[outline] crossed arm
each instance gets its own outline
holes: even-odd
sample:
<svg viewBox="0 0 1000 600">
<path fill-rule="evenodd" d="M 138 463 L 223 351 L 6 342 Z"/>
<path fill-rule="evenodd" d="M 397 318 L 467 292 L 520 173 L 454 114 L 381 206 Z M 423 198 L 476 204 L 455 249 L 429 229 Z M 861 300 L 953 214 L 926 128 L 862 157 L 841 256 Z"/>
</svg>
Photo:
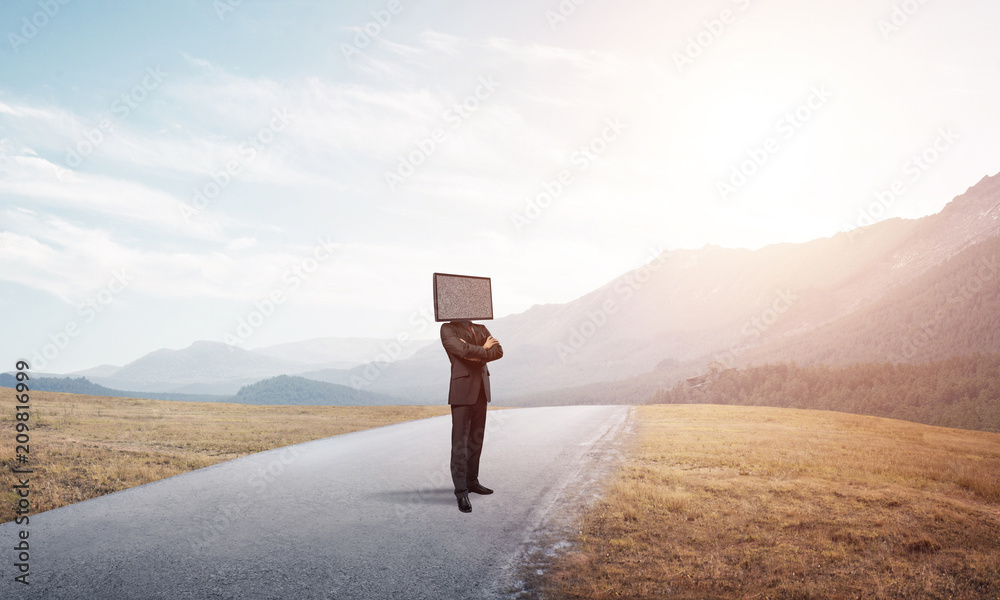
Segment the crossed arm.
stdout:
<svg viewBox="0 0 1000 600">
<path fill-rule="evenodd" d="M 487 331 L 487 339 L 483 346 L 474 345 L 462 338 L 460 333 L 452 327 L 442 327 L 442 343 L 448 353 L 466 360 L 481 362 L 489 362 L 501 358 L 503 354 L 502 348 L 497 340 Z"/>
</svg>

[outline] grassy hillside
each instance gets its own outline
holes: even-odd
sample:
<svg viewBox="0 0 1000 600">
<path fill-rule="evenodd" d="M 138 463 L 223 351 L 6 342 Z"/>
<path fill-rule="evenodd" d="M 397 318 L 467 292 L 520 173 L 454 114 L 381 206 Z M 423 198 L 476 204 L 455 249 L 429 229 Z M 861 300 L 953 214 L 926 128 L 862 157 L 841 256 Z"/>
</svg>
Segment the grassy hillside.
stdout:
<svg viewBox="0 0 1000 600">
<path fill-rule="evenodd" d="M 313 380 L 295 376 L 280 375 L 242 387 L 234 397 L 229 398 L 229 401 L 246 404 L 269 405 L 353 405 L 402 404 L 406 400 L 355 389 L 348 386 Z"/>
<path fill-rule="evenodd" d="M 31 377 L 31 390 L 114 397 L 136 397 L 157 400 L 167 400 L 205 402 L 232 401 L 232 397 L 219 395 L 145 392 L 141 392 L 113 389 L 90 381 L 87 377 L 82 376 L 77 378 L 67 377 Z M 17 384 L 16 379 L 9 373 L 0 373 L 0 387 L 14 388 Z"/>
<path fill-rule="evenodd" d="M 246 455 L 301 442 L 403 421 L 450 413 L 448 406 L 320 406 L 296 407 L 164 401 L 114 397 L 89 396 L 32 390 L 31 451 L 33 512 L 41 512 Z M 15 501 L 12 491 L 14 458 L 13 409 L 0 411 L 0 431 L 9 435 L 10 443 L 0 443 L 0 522 L 13 520 Z M 14 407 L 15 389 L 0 388 L 0 405 Z"/>
<path fill-rule="evenodd" d="M 771 341 L 741 353 L 739 363 L 795 360 L 801 363 L 842 364 L 860 362 L 927 362 L 975 352 L 990 353 L 1000 352 L 1000 329 L 997 317 L 1000 312 L 1000 237 L 995 237 L 970 247 L 911 281 L 890 292 L 873 304 L 812 331 Z"/>
<path fill-rule="evenodd" d="M 38 377 L 31 380 L 31 390 L 113 397 L 142 398 L 146 399 L 197 402 L 233 402 L 241 404 L 274 405 L 342 405 L 411 404 L 404 399 L 295 376 L 279 375 L 244 386 L 234 395 L 193 394 L 131 391 L 114 389 L 89 381 L 86 377 Z M 10 373 L 0 373 L 0 387 L 14 388 L 18 383 Z"/>
<path fill-rule="evenodd" d="M 712 373 L 705 384 L 694 388 L 681 381 L 668 390 L 661 390 L 652 397 L 651 404 L 732 404 L 832 410 L 908 420 L 933 425 L 1000 432 L 1000 355 L 974 355 L 925 364 L 861 364 L 832 368 L 824 365 L 804 367 L 793 363 L 724 370 Z"/>
<path fill-rule="evenodd" d="M 573 547 L 557 558 L 541 583 L 547 597 L 589 599 L 623 598 L 732 599 L 997 599 L 1000 591 L 1000 435 L 830 412 L 737 406 L 657 405 L 637 408 L 640 430 L 634 451 L 604 495 L 582 519 Z"/>
</svg>

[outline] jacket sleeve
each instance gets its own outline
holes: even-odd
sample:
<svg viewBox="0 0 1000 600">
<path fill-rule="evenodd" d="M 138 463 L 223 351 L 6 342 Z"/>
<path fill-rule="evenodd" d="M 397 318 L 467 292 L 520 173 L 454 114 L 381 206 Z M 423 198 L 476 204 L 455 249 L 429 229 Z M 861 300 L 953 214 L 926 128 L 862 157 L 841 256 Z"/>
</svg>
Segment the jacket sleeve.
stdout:
<svg viewBox="0 0 1000 600">
<path fill-rule="evenodd" d="M 486 351 L 485 347 L 484 349 L 486 353 L 486 362 L 497 360 L 503 356 L 503 351 L 501 346 L 499 342 Z M 486 336 L 491 336 L 490 331 L 483 326 L 486 331 Z"/>
<path fill-rule="evenodd" d="M 488 360 L 487 351 L 484 347 L 462 341 L 460 332 L 446 322 L 441 328 L 441 337 L 442 343 L 447 353 L 459 358 L 469 360 L 477 360 L 484 361 Z"/>
</svg>

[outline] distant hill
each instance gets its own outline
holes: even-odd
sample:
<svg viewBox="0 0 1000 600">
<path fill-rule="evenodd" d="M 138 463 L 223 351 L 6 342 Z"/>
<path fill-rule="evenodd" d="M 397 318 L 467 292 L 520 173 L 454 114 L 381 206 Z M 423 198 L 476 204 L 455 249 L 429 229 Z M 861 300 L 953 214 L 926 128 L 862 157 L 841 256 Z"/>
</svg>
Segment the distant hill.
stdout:
<svg viewBox="0 0 1000 600">
<path fill-rule="evenodd" d="M 293 405 L 369 405 L 418 404 L 404 399 L 357 390 L 350 387 L 292 376 L 281 375 L 242 387 L 231 401 L 244 404 Z"/>
<path fill-rule="evenodd" d="M 30 390 L 79 394 L 95 396 L 124 397 L 130 397 L 163 400 L 202 402 L 212 402 L 229 401 L 230 397 L 217 395 L 168 393 L 143 392 L 120 390 L 106 387 L 90 381 L 85 377 L 72 378 L 68 377 L 35 377 L 27 382 Z M 15 388 L 18 381 L 9 373 L 0 373 L 0 387 Z"/>
<path fill-rule="evenodd" d="M 743 354 L 738 362 L 743 364 L 794 360 L 801 364 L 846 364 L 860 362 L 925 362 L 974 353 L 1000 353 L 1000 237 L 995 237 L 969 247 L 913 280 L 891 291 L 872 304 L 811 331 L 775 339 Z"/>
<path fill-rule="evenodd" d="M 181 350 L 163 349 L 152 352 L 122 367 L 111 376 L 105 377 L 93 376 L 93 380 L 110 387 L 155 392 L 175 392 L 225 394 L 233 394 L 242 386 L 274 375 L 299 373 L 314 367 L 308 364 L 261 355 L 242 348 L 219 342 L 197 341 L 190 346 Z"/>
<path fill-rule="evenodd" d="M 234 395 L 223 395 L 164 393 L 118 390 L 91 382 L 85 377 L 73 378 L 41 377 L 28 380 L 30 390 L 114 397 L 129 397 L 161 400 L 203 402 L 224 402 L 267 405 L 387 405 L 420 404 L 411 400 L 357 390 L 349 387 L 291 376 L 278 376 L 244 386 Z M 0 373 L 0 387 L 15 388 L 18 381 L 9 373 Z"/>
<path fill-rule="evenodd" d="M 632 377 L 618 380 L 585 384 L 501 399 L 495 402 L 502 406 L 523 407 L 573 405 L 641 404 L 659 390 L 673 386 L 676 382 L 704 372 L 704 364 L 699 361 L 679 361 L 672 359 L 665 359 L 652 370 Z"/>
<path fill-rule="evenodd" d="M 122 368 L 119 366 L 106 364 L 70 373 L 68 375 L 82 376 L 87 377 L 93 376 L 100 377 L 112 377 Z"/>
<path fill-rule="evenodd" d="M 318 338 L 304 341 L 249 350 L 219 342 L 197 341 L 187 348 L 157 350 L 121 367 L 104 366 L 77 372 L 72 375 L 85 375 L 97 383 L 116 389 L 127 389 L 145 392 L 165 392 L 195 394 L 232 395 L 243 386 L 277 375 L 303 375 L 309 372 L 310 377 L 321 380 L 332 379 L 331 383 L 347 383 L 353 368 L 363 372 L 369 365 L 357 366 L 370 360 L 383 361 L 389 356 L 385 349 L 390 339 Z M 431 343 L 426 340 L 414 340 L 399 348 L 393 348 L 392 358 L 405 358 L 425 348 Z"/>
<path fill-rule="evenodd" d="M 220 342 L 197 341 L 187 348 L 179 350 L 163 349 L 151 353 L 122 367 L 114 376 L 117 380 L 152 381 L 167 381 L 175 383 L 188 383 L 202 380 L 209 371 L 215 380 L 233 380 L 241 378 L 257 378 L 291 370 L 304 370 L 307 364 L 262 356 L 244 349 Z"/>
<path fill-rule="evenodd" d="M 311 379 L 353 387 L 374 392 L 409 398 L 415 402 L 426 403 L 446 402 L 450 372 L 450 363 L 439 340 L 431 344 L 427 344 L 415 351 L 411 358 L 392 362 L 375 362 L 346 369 L 325 369 L 304 372 L 298 375 Z M 501 361 L 490 362 L 490 370 L 493 374 L 497 365 L 507 359 L 506 355 Z M 488 327 L 492 328 L 492 323 L 487 323 Z"/>
<path fill-rule="evenodd" d="M 932 425 L 1000 432 L 1000 354 L 955 357 L 939 362 L 916 364 L 871 363 L 834 367 L 825 365 L 803 366 L 793 364 L 776 364 L 710 372 L 707 383 L 694 388 L 684 381 L 653 395 L 647 402 L 654 404 L 723 404 L 829 410 L 905 420 Z"/>
</svg>

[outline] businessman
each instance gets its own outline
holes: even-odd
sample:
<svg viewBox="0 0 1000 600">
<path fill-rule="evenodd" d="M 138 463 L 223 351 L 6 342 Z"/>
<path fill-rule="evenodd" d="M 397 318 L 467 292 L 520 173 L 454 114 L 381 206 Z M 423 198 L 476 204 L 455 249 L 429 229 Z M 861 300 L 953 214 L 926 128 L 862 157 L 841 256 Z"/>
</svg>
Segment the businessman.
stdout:
<svg viewBox="0 0 1000 600">
<path fill-rule="evenodd" d="M 459 509 L 463 512 L 472 512 L 468 493 L 490 494 L 494 491 L 485 487 L 478 481 L 480 458 L 484 439 L 487 408 L 490 399 L 490 388 L 488 362 L 501 358 L 503 354 L 502 347 L 484 325 L 463 320 L 446 322 L 441 327 L 441 341 L 451 363 L 451 375 L 448 399 L 452 414 L 451 453 L 451 471 Z"/>
</svg>

